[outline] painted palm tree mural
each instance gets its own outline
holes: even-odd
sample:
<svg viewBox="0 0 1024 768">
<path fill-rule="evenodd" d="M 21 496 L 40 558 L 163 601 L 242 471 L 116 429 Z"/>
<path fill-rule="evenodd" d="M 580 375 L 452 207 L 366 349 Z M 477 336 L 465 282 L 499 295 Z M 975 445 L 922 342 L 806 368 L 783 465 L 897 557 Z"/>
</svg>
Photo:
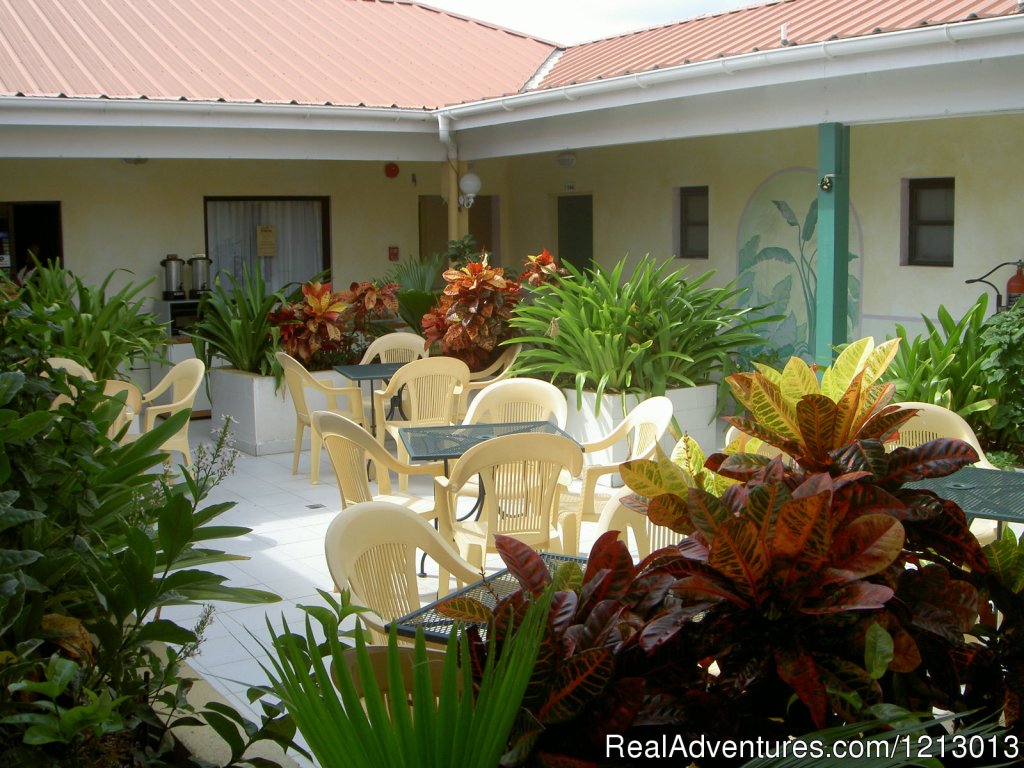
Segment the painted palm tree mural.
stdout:
<svg viewBox="0 0 1024 768">
<path fill-rule="evenodd" d="M 773 175 L 760 185 L 751 198 L 740 222 L 738 264 L 739 285 L 748 290 L 747 301 L 753 305 L 766 305 L 763 314 L 781 314 L 785 319 L 762 330 L 767 345 L 775 348 L 783 359 L 795 354 L 810 360 L 814 354 L 818 291 L 817 278 L 817 188 L 813 169 L 786 169 Z M 851 204 L 850 231 L 848 321 L 849 338 L 857 338 L 860 322 L 860 262 L 858 258 L 862 243 L 859 223 Z M 807 211 L 801 218 L 796 212 Z"/>
</svg>

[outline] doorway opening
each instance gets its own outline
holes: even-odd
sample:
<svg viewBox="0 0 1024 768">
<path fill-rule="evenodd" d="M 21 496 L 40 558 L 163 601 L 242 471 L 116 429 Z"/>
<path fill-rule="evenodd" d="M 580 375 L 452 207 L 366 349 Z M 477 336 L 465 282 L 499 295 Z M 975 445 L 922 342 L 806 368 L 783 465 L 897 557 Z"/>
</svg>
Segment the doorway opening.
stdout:
<svg viewBox="0 0 1024 768">
<path fill-rule="evenodd" d="M 564 262 L 570 263 L 581 270 L 590 268 L 593 264 L 593 204 L 591 195 L 561 195 L 557 201 L 557 257 Z"/>
</svg>

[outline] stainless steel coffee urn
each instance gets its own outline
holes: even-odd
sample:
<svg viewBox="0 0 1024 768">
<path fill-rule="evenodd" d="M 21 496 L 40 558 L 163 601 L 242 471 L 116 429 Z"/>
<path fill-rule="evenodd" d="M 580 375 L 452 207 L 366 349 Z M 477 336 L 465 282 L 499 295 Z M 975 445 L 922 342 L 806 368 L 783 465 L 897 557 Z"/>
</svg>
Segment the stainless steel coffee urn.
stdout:
<svg viewBox="0 0 1024 768">
<path fill-rule="evenodd" d="M 186 298 L 183 275 L 184 261 L 179 258 L 176 254 L 168 254 L 160 263 L 164 270 L 164 281 L 163 300 L 173 300 Z"/>
<path fill-rule="evenodd" d="M 210 290 L 210 277 L 212 261 L 206 254 L 200 253 L 195 253 L 188 261 L 191 273 L 191 281 L 190 298 L 197 299 Z"/>
</svg>

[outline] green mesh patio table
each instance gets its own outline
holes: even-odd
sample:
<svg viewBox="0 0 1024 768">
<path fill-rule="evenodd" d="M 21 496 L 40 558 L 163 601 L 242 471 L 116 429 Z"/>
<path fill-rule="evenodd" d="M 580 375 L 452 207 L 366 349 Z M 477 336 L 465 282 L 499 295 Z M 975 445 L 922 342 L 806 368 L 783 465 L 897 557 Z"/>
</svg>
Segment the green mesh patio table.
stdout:
<svg viewBox="0 0 1024 768">
<path fill-rule="evenodd" d="M 997 521 L 997 535 L 1001 536 L 1004 522 L 1024 523 L 1024 472 L 1004 471 L 967 466 L 948 476 L 928 479 L 907 483 L 905 487 L 931 490 L 940 497 L 957 503 L 963 510 L 968 518 L 983 518 Z"/>
<path fill-rule="evenodd" d="M 435 645 L 445 645 L 456 621 L 437 611 L 438 606 L 448 600 L 457 597 L 472 597 L 492 609 L 496 606 L 498 600 L 508 596 L 520 588 L 518 580 L 505 568 L 487 576 L 483 580 L 466 586 L 405 616 L 399 618 L 385 627 L 390 631 L 392 623 L 400 637 L 415 638 L 417 629 L 422 627 L 425 641 Z M 583 557 L 545 552 L 539 552 L 553 578 L 558 569 L 566 563 L 576 563 L 585 571 L 587 559 Z M 472 623 L 480 628 L 481 636 L 486 640 L 486 623 Z"/>
</svg>

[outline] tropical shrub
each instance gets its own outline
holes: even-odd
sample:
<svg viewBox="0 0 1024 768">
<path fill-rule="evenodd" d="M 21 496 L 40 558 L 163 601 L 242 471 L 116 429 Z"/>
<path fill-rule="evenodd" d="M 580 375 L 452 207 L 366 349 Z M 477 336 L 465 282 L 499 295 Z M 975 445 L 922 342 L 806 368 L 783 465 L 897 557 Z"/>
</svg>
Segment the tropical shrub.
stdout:
<svg viewBox="0 0 1024 768">
<path fill-rule="evenodd" d="M 169 728 L 215 720 L 223 715 L 194 710 L 183 698 L 193 682 L 182 675 L 181 665 L 197 648 L 210 617 L 208 610 L 196 626 L 183 626 L 158 614 L 163 606 L 202 604 L 210 600 L 261 603 L 278 599 L 269 593 L 232 587 L 203 566 L 235 558 L 209 546 L 209 541 L 247 534 L 250 529 L 216 525 L 216 518 L 232 505 L 203 503 L 212 487 L 231 467 L 231 455 L 223 449 L 212 454 L 200 449 L 181 483 L 171 485 L 164 476 L 159 445 L 181 427 L 187 413 L 178 414 L 124 447 L 106 437 L 123 404 L 103 395 L 101 385 L 76 378 L 48 366 L 50 316 L 17 301 L 6 301 L 0 308 L 0 444 L 0 704 L 0 754 L 17 766 L 37 767 L 122 764 L 117 760 L 171 760 Z M 232 744 L 247 745 L 251 740 L 269 737 L 288 741 L 286 720 L 271 726 L 250 724 L 247 736 L 232 728 Z"/>
<path fill-rule="evenodd" d="M 262 375 L 270 375 L 276 368 L 273 356 L 278 344 L 279 331 L 271 319 L 271 314 L 276 305 L 284 301 L 281 292 L 270 292 L 257 262 L 251 272 L 247 264 L 243 266 L 243 275 L 240 281 L 230 274 L 217 276 L 212 290 L 204 294 L 198 309 L 199 318 L 189 331 L 197 357 L 204 361 L 208 369 L 212 367 L 215 358 L 222 358 L 231 368 Z"/>
<path fill-rule="evenodd" d="M 281 348 L 289 355 L 298 360 L 309 369 L 320 369 L 316 364 L 318 358 L 335 354 L 342 348 L 345 330 L 348 323 L 346 316 L 351 307 L 340 295 L 332 292 L 331 283 L 309 282 L 301 286 L 301 301 L 284 302 L 270 314 L 269 319 L 278 332 Z"/>
<path fill-rule="evenodd" d="M 527 345 L 516 360 L 519 374 L 544 378 L 561 386 L 575 388 L 581 404 L 583 392 L 663 395 L 667 388 L 709 383 L 733 351 L 760 339 L 747 319 L 748 309 L 735 306 L 740 291 L 730 286 L 717 288 L 706 285 L 713 275 L 710 271 L 693 280 L 684 279 L 684 270 L 672 271 L 670 262 L 659 264 L 646 256 L 627 278 L 625 259 L 608 272 L 599 266 L 583 271 L 566 264 L 567 275 L 532 291 L 532 301 L 517 305 L 509 324 L 521 334 L 518 340 Z"/>
<path fill-rule="evenodd" d="M 996 404 L 992 410 L 977 415 L 974 421 L 988 445 L 1011 451 L 1019 456 L 1024 455 L 1024 303 L 1018 301 L 1013 307 L 988 318 L 981 336 L 986 352 L 979 364 L 986 391 L 996 398 Z"/>
<path fill-rule="evenodd" d="M 168 339 L 167 327 L 150 312 L 145 310 L 146 299 L 140 295 L 153 279 L 139 285 L 130 282 L 111 294 L 110 284 L 116 272 L 110 272 L 99 286 L 88 285 L 70 271 L 52 263 L 47 265 L 38 265 L 30 272 L 21 289 L 21 299 L 37 312 L 47 312 L 51 326 L 42 334 L 55 356 L 72 358 L 80 362 L 99 379 L 113 379 L 119 376 L 119 370 L 130 365 L 136 360 L 157 359 L 157 351 Z"/>
<path fill-rule="evenodd" d="M 965 712 L 957 726 L 969 728 L 1001 712 L 1013 729 L 1021 727 L 1013 680 L 1003 672 L 1011 657 L 998 658 L 979 625 L 979 585 L 993 583 L 988 559 L 969 530 L 964 512 L 953 503 L 905 484 L 914 480 L 942 476 L 977 460 L 977 453 L 962 441 L 941 439 L 916 448 L 886 451 L 884 443 L 912 414 L 892 406 L 893 384 L 878 381 L 898 341 L 878 346 L 865 339 L 848 346 L 819 383 L 807 364 L 791 361 L 784 371 L 764 370 L 729 380 L 752 415 L 731 421 L 787 453 L 790 458 L 715 453 L 705 467 L 737 482 L 716 496 L 667 459 L 623 464 L 622 477 L 635 492 L 650 497 L 649 516 L 680 534 L 681 544 L 659 550 L 635 565 L 614 531 L 597 539 L 584 571 L 569 565 L 552 576 L 529 548 L 502 540 L 503 557 L 527 594 L 556 584 L 537 673 L 523 703 L 529 711 L 503 764 L 592 765 L 605 762 L 609 734 L 648 743 L 760 739 L 776 741 L 846 724 L 903 726 L 916 712 Z M 525 596 L 516 592 L 497 603 L 491 630 L 500 635 L 504 615 L 515 612 Z M 457 598 L 450 601 L 452 616 L 489 616 L 482 607 Z"/>
<path fill-rule="evenodd" d="M 463 360 L 473 371 L 485 368 L 497 357 L 497 345 L 512 336 L 509 319 L 520 298 L 519 283 L 505 278 L 503 267 L 491 267 L 484 253 L 480 261 L 471 261 L 459 269 L 448 269 L 443 274 L 446 284 L 439 302 L 422 320 L 422 327 L 428 344 L 439 343 L 443 354 Z"/>
<path fill-rule="evenodd" d="M 993 407 L 996 401 L 984 367 L 989 356 L 988 343 L 982 338 L 986 325 L 988 295 L 983 294 L 959 320 L 955 320 L 944 306 L 939 305 L 937 322 L 922 316 L 928 332 L 911 340 L 902 325 L 896 324 L 897 336 L 902 342 L 883 379 L 895 383 L 895 400 L 933 403 L 954 411 L 976 425 L 983 417 L 975 414 Z"/>
</svg>

